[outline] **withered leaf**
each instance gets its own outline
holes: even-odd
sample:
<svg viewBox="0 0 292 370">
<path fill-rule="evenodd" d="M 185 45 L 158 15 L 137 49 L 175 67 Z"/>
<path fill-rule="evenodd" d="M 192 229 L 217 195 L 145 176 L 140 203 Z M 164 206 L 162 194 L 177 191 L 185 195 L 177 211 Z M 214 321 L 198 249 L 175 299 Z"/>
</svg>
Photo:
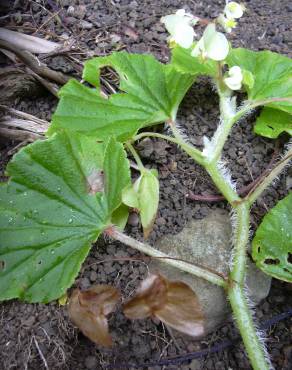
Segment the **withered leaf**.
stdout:
<svg viewBox="0 0 292 370">
<path fill-rule="evenodd" d="M 166 324 L 179 331 L 194 337 L 200 337 L 204 332 L 204 316 L 197 297 L 191 288 L 186 284 L 182 282 L 172 282 L 158 274 L 156 275 L 152 274 L 143 281 L 136 294 L 130 301 L 125 304 L 124 308 L 124 312 L 127 317 L 131 319 L 138 319 L 153 316 L 159 319 Z"/>
<path fill-rule="evenodd" d="M 197 297 L 193 290 L 186 284 L 182 282 L 175 282 L 168 282 L 167 298 L 167 302 L 162 309 L 156 311 L 156 317 L 160 319 L 161 321 L 179 331 L 194 337 L 199 337 L 203 335 L 204 331 L 204 316 Z"/>
<path fill-rule="evenodd" d="M 112 339 L 109 333 L 108 324 L 106 316 L 113 311 L 120 298 L 120 294 L 116 288 L 108 285 L 94 285 L 89 290 L 81 291 L 78 289 L 74 290 L 70 298 L 68 309 L 69 316 L 74 323 L 82 332 L 86 336 L 96 344 L 108 347 L 112 345 Z"/>
<path fill-rule="evenodd" d="M 94 169 L 86 179 L 87 181 L 88 189 L 88 193 L 93 195 L 97 193 L 97 192 L 101 192 L 104 191 L 104 175 L 102 170 L 98 170 Z"/>
<path fill-rule="evenodd" d="M 124 305 L 124 313 L 128 318 L 135 319 L 139 319 L 146 318 L 150 316 L 154 316 L 156 311 L 162 306 L 163 306 L 166 299 L 167 289 L 167 285 L 166 280 L 159 275 L 151 274 L 144 280 L 143 280 L 134 297 Z"/>
</svg>

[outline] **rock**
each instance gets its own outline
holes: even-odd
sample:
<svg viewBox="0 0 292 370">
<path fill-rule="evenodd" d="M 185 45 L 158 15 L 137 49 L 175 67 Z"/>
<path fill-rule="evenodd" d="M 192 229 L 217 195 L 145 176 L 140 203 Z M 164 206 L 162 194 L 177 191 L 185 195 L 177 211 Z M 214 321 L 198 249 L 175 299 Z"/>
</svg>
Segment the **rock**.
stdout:
<svg viewBox="0 0 292 370">
<path fill-rule="evenodd" d="M 75 12 L 75 8 L 74 7 L 70 5 L 67 10 L 67 14 L 70 16 L 73 16 Z"/>
<path fill-rule="evenodd" d="M 79 24 L 81 28 L 86 29 L 84 30 L 88 30 L 92 29 L 93 25 L 93 24 L 85 20 L 81 20 Z"/>
<path fill-rule="evenodd" d="M 129 225 L 134 227 L 139 225 L 139 217 L 137 213 L 133 212 L 131 213 L 130 214 L 128 218 L 128 223 Z"/>
<path fill-rule="evenodd" d="M 91 356 L 87 356 L 85 359 L 85 367 L 90 370 L 96 369 L 98 364 L 98 362 L 96 358 L 97 357 Z"/>
<path fill-rule="evenodd" d="M 89 277 L 91 282 L 96 283 L 98 278 L 98 276 L 96 272 L 97 271 L 91 271 L 90 273 L 90 277 Z"/>
<path fill-rule="evenodd" d="M 154 150 L 153 142 L 150 138 L 146 138 L 139 142 L 138 146 L 137 144 L 137 149 L 141 157 L 145 158 L 149 158 L 153 152 Z"/>
<path fill-rule="evenodd" d="M 209 268 L 221 273 L 227 274 L 229 269 L 228 265 L 232 247 L 230 242 L 231 238 L 231 227 L 229 215 L 225 210 L 216 210 L 207 217 L 201 220 L 191 220 L 180 233 L 176 235 L 167 235 L 162 238 L 156 243 L 155 247 L 171 256 L 181 258 Z M 230 308 L 223 289 L 204 280 L 193 276 L 178 269 L 155 260 L 148 265 L 151 272 L 158 272 L 172 280 L 178 280 L 183 281 L 189 285 L 196 293 L 203 309 L 206 319 L 205 333 L 207 334 L 213 331 L 225 322 L 230 315 Z M 250 293 L 250 297 L 253 302 L 257 304 L 268 295 L 272 279 L 256 268 L 253 263 L 248 263 L 247 287 Z"/>
</svg>

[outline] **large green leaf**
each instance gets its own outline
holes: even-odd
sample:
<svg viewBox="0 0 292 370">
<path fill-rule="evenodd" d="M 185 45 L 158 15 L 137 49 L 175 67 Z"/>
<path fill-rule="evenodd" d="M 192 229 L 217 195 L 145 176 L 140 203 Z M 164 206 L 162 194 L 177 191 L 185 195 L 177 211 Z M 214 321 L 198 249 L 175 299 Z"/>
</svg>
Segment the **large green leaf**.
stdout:
<svg viewBox="0 0 292 370">
<path fill-rule="evenodd" d="M 254 77 L 254 83 L 252 87 L 247 87 L 248 99 L 256 101 L 271 98 L 291 98 L 291 102 L 275 102 L 268 105 L 270 107 L 280 109 L 289 113 L 292 113 L 292 61 L 290 58 L 268 51 L 261 51 L 257 52 L 242 48 L 232 49 L 228 56 L 227 61 L 228 65 L 231 67 L 236 65 L 252 73 Z"/>
<path fill-rule="evenodd" d="M 292 282 L 292 193 L 291 193 L 280 201 L 264 218 L 261 224 L 258 228 L 252 243 L 252 255 L 254 260 L 259 268 L 266 273 L 276 278 L 290 282 Z"/>
<path fill-rule="evenodd" d="M 110 222 L 112 210 L 120 206 L 121 190 L 130 183 L 128 160 L 123 153 L 121 144 L 111 140 L 107 144 L 108 150 L 104 156 L 105 144 L 97 144 L 95 140 L 78 134 L 60 133 L 47 140 L 36 142 L 20 151 L 8 165 L 8 173 L 11 177 L 9 182 L 0 186 L 0 299 L 4 300 L 18 297 L 29 302 L 47 302 L 60 297 L 73 282 L 91 246 L 101 232 Z M 108 164 L 114 162 L 119 156 L 119 182 L 114 182 L 110 189 L 112 194 L 108 197 L 108 185 L 104 185 L 104 179 L 110 179 L 115 168 L 110 168 Z"/>
<path fill-rule="evenodd" d="M 69 81 L 60 91 L 60 101 L 52 121 L 52 125 L 47 133 L 51 134 L 61 129 L 82 132 L 103 140 L 112 134 L 122 140 L 130 139 L 138 129 L 147 126 L 170 119 L 174 119 L 180 102 L 194 80 L 194 76 L 183 74 L 170 66 L 159 63 L 154 57 L 147 55 L 129 54 L 125 52 L 118 52 L 106 57 L 98 57 L 86 62 L 83 75 L 84 80 L 95 86 L 97 89 L 92 89 L 74 80 Z M 110 66 L 116 70 L 120 78 L 120 93 L 113 94 L 107 99 L 102 97 L 100 93 L 99 80 L 100 68 Z"/>
<path fill-rule="evenodd" d="M 270 138 L 277 138 L 281 133 L 286 132 L 292 136 L 292 115 L 283 111 L 278 110 L 271 108 L 265 107 L 257 119 L 254 129 L 255 133 Z"/>
<path fill-rule="evenodd" d="M 199 57 L 193 57 L 191 54 L 191 49 L 187 49 L 177 46 L 172 50 L 172 57 L 171 62 L 174 67 L 179 71 L 190 74 L 195 75 L 202 75 L 206 74 L 211 76 L 215 76 L 217 72 L 217 63 L 210 59 L 203 60 Z"/>
</svg>

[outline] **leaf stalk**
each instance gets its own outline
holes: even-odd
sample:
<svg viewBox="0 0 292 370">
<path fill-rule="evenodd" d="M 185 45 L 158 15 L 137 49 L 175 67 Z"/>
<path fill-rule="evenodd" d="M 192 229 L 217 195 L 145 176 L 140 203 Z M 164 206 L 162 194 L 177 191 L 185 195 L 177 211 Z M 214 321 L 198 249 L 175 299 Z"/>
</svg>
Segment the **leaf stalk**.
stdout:
<svg viewBox="0 0 292 370">
<path fill-rule="evenodd" d="M 181 260 L 173 258 L 145 243 L 143 243 L 121 232 L 114 227 L 110 226 L 103 232 L 107 235 L 118 241 L 135 249 L 143 253 L 152 257 L 160 258 L 162 262 L 175 267 L 183 271 L 204 279 L 208 281 L 213 284 L 217 285 L 223 288 L 227 288 L 227 282 L 221 275 L 211 271 L 209 269 L 198 266 L 194 264 L 185 262 Z"/>
</svg>

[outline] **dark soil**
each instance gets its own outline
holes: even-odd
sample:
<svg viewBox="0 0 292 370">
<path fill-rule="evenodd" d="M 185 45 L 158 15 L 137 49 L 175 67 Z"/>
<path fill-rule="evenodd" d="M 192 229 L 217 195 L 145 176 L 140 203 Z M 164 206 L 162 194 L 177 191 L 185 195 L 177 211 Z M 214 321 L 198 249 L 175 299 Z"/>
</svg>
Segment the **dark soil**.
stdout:
<svg viewBox="0 0 292 370">
<path fill-rule="evenodd" d="M 73 327 L 64 308 L 55 303 L 47 304 L 27 304 L 14 301 L 1 304 L 0 327 L 0 369 L 68 369 L 73 370 L 102 369 L 110 365 L 124 369 L 140 368 L 159 369 L 250 369 L 242 344 L 234 342 L 238 334 L 232 323 L 228 323 L 222 328 L 200 342 L 172 336 L 168 329 L 158 322 L 150 320 L 132 322 L 126 319 L 119 310 L 109 318 L 115 345 L 111 350 L 96 347 Z M 182 7 L 201 17 L 216 17 L 226 1 L 183 1 L 174 0 L 152 1 L 108 0 L 11 1 L 5 0 L 1 6 L 9 16 L 0 18 L 2 26 L 37 35 L 56 41 L 74 42 L 88 57 L 102 55 L 121 49 L 140 53 L 151 52 L 162 61 L 167 61 L 166 35 L 159 21 L 160 17 Z M 150 239 L 152 243 L 163 234 L 179 232 L 190 219 L 204 217 L 217 207 L 226 208 L 225 203 L 194 202 L 185 197 L 190 190 L 197 194 L 214 194 L 216 191 L 204 171 L 176 147 L 171 145 L 165 148 L 160 142 L 154 141 L 154 151 L 141 150 L 145 164 L 158 169 L 161 187 L 161 198 L 158 216 Z M 243 46 L 256 50 L 270 49 L 288 55 L 291 50 L 292 36 L 291 24 L 292 6 L 290 1 L 254 0 L 245 2 L 247 10 L 231 40 L 234 46 Z M 108 283 L 120 288 L 125 299 L 131 295 L 141 280 L 147 273 L 147 264 L 138 253 L 119 244 L 101 239 L 93 248 L 82 269 L 75 285 L 84 289 L 95 283 Z M 252 131 L 252 123 L 257 112 L 235 128 L 223 154 L 239 186 L 245 186 L 261 173 L 270 161 L 276 146 L 274 141 L 255 136 Z M 218 120 L 218 113 L 214 91 L 208 81 L 201 79 L 191 90 L 183 102 L 179 116 L 179 121 L 194 143 L 201 146 L 203 135 L 211 136 Z M 267 345 L 276 369 L 291 370 L 292 334 L 292 318 L 274 324 L 267 332 Z M 260 323 L 292 307 L 292 289 L 288 284 L 274 281 L 270 295 L 255 311 Z M 235 346 L 183 364 L 142 366 L 144 362 L 152 363 L 161 359 L 209 348 L 224 339 L 231 339 Z M 10 106 L 49 120 L 57 102 L 50 94 L 34 99 L 25 99 L 12 101 Z M 270 188 L 253 209 L 252 218 L 253 227 L 257 226 L 265 212 L 287 193 L 288 188 L 284 175 L 277 184 Z M 79 74 L 81 54 L 73 57 L 57 56 L 46 60 L 52 68 L 73 75 Z M 11 154 L 18 143 L 2 139 L 0 164 L 3 170 Z M 134 213 L 130 217 L 127 232 L 138 237 L 142 237 L 137 218 Z M 10 62 L 1 55 L 0 62 L 2 66 Z M 282 137 L 278 144 L 281 150 L 286 139 Z M 125 262 L 124 257 L 136 258 Z M 286 176 L 292 176 L 291 170 Z M 52 17 L 56 12 L 59 17 Z"/>
</svg>

